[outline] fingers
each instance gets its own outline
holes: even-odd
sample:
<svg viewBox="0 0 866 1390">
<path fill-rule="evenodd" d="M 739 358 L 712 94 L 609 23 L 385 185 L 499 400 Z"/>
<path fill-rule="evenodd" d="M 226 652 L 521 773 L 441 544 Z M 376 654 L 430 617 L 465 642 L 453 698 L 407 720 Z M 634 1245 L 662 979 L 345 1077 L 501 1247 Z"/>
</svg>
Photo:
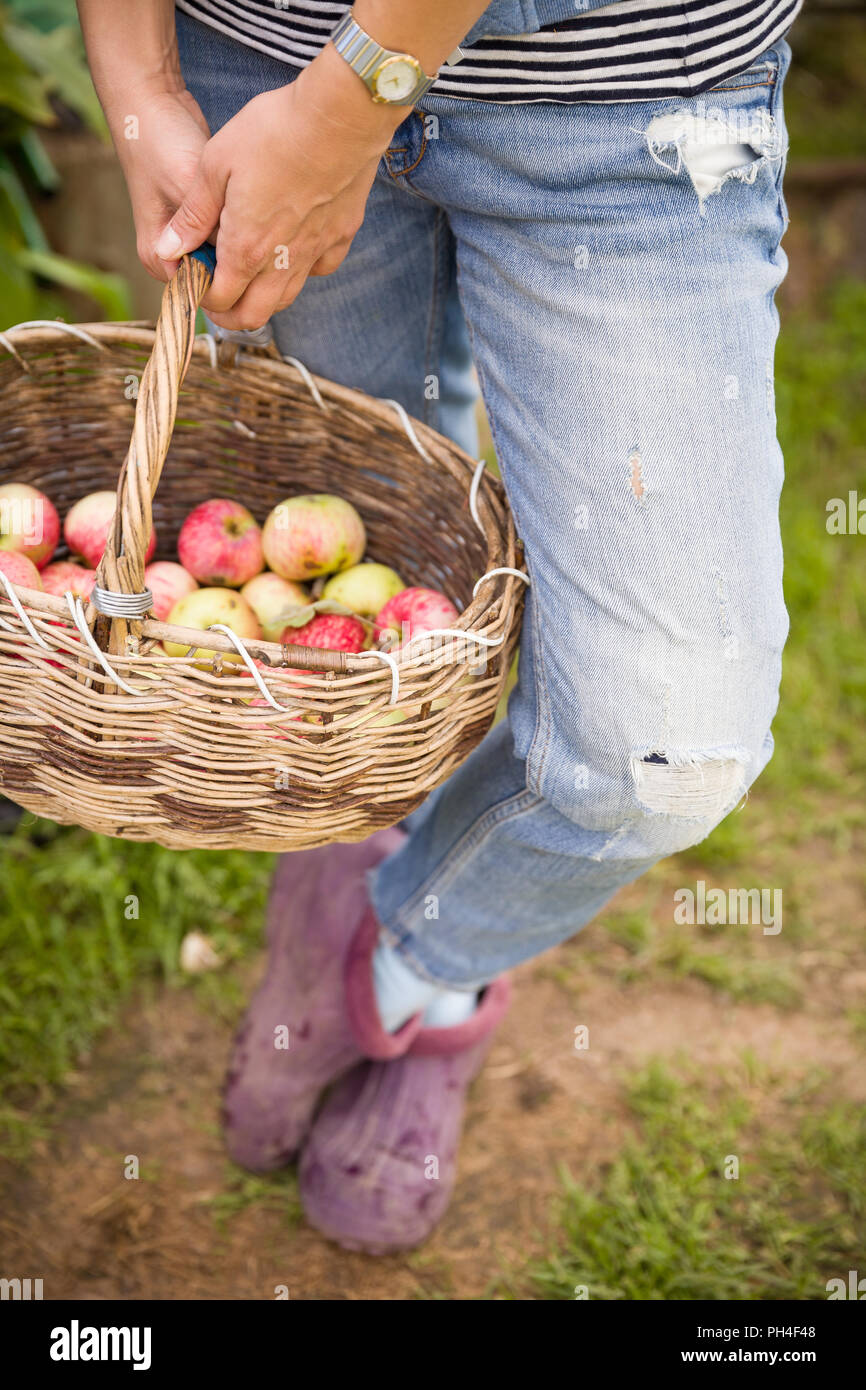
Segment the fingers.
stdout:
<svg viewBox="0 0 866 1390">
<path fill-rule="evenodd" d="M 346 239 L 337 243 L 315 261 L 309 271 L 309 276 L 323 276 L 333 273 L 343 262 L 351 246 L 351 239 Z"/>
<path fill-rule="evenodd" d="M 243 292 L 234 304 L 226 311 L 214 312 L 205 304 L 209 317 L 221 327 L 232 330 L 252 330 L 263 326 L 273 314 L 288 306 L 297 297 L 306 279 L 306 272 L 296 272 L 288 276 L 285 272 L 272 272 L 257 277 Z"/>
<path fill-rule="evenodd" d="M 139 260 L 150 275 L 158 281 L 167 282 L 177 269 L 178 262 L 161 260 L 155 253 L 154 247 L 162 227 L 164 227 L 167 211 L 162 211 L 156 219 L 136 215 L 136 226 L 137 232 L 136 247 Z"/>
<path fill-rule="evenodd" d="M 198 173 L 183 202 L 164 228 L 153 250 L 154 256 L 163 263 L 176 265 L 183 254 L 194 250 L 210 238 L 218 224 L 224 198 L 225 175 L 220 175 L 204 156 L 201 162 Z"/>
<path fill-rule="evenodd" d="M 217 266 L 212 283 L 202 305 L 209 314 L 226 314 L 235 308 L 248 289 L 259 279 L 275 286 L 282 286 L 286 278 L 286 269 L 280 266 L 272 247 L 261 247 L 253 238 L 240 236 L 222 223 L 216 241 Z"/>
</svg>

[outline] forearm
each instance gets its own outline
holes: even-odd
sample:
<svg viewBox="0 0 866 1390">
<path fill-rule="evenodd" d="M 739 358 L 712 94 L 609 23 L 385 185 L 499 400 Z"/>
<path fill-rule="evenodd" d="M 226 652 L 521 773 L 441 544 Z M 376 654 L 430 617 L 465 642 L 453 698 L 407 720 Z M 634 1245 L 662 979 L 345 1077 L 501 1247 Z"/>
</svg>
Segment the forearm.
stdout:
<svg viewBox="0 0 866 1390">
<path fill-rule="evenodd" d="M 433 76 L 486 7 L 488 0 L 385 0 L 356 0 L 352 12 L 358 23 L 383 47 L 411 53 L 429 76 Z M 324 128 L 330 127 L 345 148 L 360 145 L 366 149 L 385 148 L 396 128 L 409 114 L 412 107 L 374 103 L 360 78 L 347 65 L 330 43 L 300 75 L 305 99 L 315 111 Z"/>
<path fill-rule="evenodd" d="M 135 114 L 136 103 L 157 95 L 182 91 L 184 86 L 178 58 L 173 0 L 137 0 L 133 3 L 120 3 L 116 0 L 77 0 L 78 9 L 90 70 L 98 96 L 110 123 L 114 117 Z"/>
</svg>

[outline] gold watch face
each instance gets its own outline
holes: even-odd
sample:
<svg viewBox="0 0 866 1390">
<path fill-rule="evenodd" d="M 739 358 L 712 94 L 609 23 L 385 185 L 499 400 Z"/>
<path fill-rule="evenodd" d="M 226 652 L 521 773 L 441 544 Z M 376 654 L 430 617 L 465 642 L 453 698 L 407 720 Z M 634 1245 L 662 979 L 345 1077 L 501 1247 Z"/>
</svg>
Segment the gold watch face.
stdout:
<svg viewBox="0 0 866 1390">
<path fill-rule="evenodd" d="M 423 76 L 419 63 L 409 55 L 395 55 L 385 60 L 377 70 L 374 77 L 375 99 L 396 104 L 407 101 Z"/>
</svg>

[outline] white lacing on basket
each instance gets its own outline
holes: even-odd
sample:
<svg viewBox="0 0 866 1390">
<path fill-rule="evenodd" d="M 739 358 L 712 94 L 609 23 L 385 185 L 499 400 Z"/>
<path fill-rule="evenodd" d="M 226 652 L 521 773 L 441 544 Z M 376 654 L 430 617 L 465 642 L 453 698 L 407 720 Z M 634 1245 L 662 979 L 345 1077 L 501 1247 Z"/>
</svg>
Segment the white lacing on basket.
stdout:
<svg viewBox="0 0 866 1390">
<path fill-rule="evenodd" d="M 0 342 L 25 372 L 30 372 L 30 366 L 17 350 L 11 340 L 11 335 L 23 329 L 45 327 L 66 332 L 100 351 L 106 351 L 105 345 L 101 343 L 85 331 L 76 325 L 69 324 L 61 320 L 33 320 L 19 323 L 0 333 Z"/>
<path fill-rule="evenodd" d="M 81 598 L 68 591 L 64 594 L 75 626 L 91 653 L 100 664 L 112 681 L 128 694 L 136 696 L 142 696 L 153 693 L 146 689 L 138 689 L 130 685 L 116 673 L 94 640 L 87 623 Z"/>
<path fill-rule="evenodd" d="M 508 574 L 520 579 L 529 586 L 531 583 L 530 576 L 523 571 L 510 567 L 497 567 L 490 570 L 480 577 L 474 586 L 473 591 L 473 598 L 475 597 L 480 586 L 489 579 L 497 575 Z"/>
<path fill-rule="evenodd" d="M 436 637 L 449 637 L 478 643 L 482 647 L 499 646 L 505 639 L 504 635 L 494 638 L 489 638 L 461 629 L 450 628 L 429 630 L 419 633 L 400 647 L 400 656 L 405 659 L 414 642 L 427 641 Z M 360 658 L 374 658 L 386 663 L 390 667 L 392 676 L 391 695 L 388 704 L 396 704 L 399 697 L 399 668 L 393 654 L 377 650 L 357 653 Z"/>
<path fill-rule="evenodd" d="M 202 342 L 207 348 L 212 369 L 218 370 L 219 366 L 217 354 L 217 344 L 214 335 L 207 332 L 195 335 L 195 343 Z"/>
<path fill-rule="evenodd" d="M 405 409 L 398 401 L 390 398 L 379 398 L 383 403 L 391 406 L 396 412 L 411 443 L 422 458 L 429 463 L 434 462 L 429 453 L 419 440 Z"/>
<path fill-rule="evenodd" d="M 0 579 L 6 591 L 10 602 L 16 611 L 22 623 L 29 634 L 37 643 L 48 650 L 52 650 L 50 644 L 44 640 L 34 627 L 10 581 L 3 571 L 0 571 Z M 14 633 L 16 629 L 4 619 L 0 618 L 0 625 L 3 629 Z"/>
<path fill-rule="evenodd" d="M 318 407 L 324 412 L 328 409 L 314 380 L 308 368 L 296 357 L 289 355 L 283 355 L 282 360 L 294 366 L 303 379 Z"/>
<path fill-rule="evenodd" d="M 478 462 L 474 472 L 469 494 L 469 507 L 472 516 L 482 533 L 486 534 L 478 512 L 477 500 L 481 482 L 486 468 L 486 460 L 482 458 Z M 482 584 L 494 576 L 502 574 L 509 574 L 520 579 L 529 586 L 531 582 L 529 575 L 524 572 L 511 567 L 497 567 L 486 572 L 475 584 L 473 590 L 473 599 Z"/>
<path fill-rule="evenodd" d="M 225 634 L 231 641 L 242 658 L 262 694 L 272 707 L 282 712 L 287 712 L 296 707 L 291 705 L 282 705 L 273 696 L 260 674 L 244 643 L 233 630 L 223 624 L 210 624 L 207 630 L 213 630 Z M 186 656 L 192 655 L 199 648 L 191 648 Z"/>
<path fill-rule="evenodd" d="M 105 346 L 79 326 L 67 323 L 61 320 L 33 320 L 19 323 L 9 328 L 0 337 L 5 343 L 7 334 L 13 334 L 23 329 L 38 328 L 47 328 L 54 329 L 69 333 L 91 346 L 101 351 L 106 351 Z"/>
<path fill-rule="evenodd" d="M 482 458 L 478 462 L 474 472 L 469 495 L 469 506 L 471 514 L 482 534 L 486 534 L 477 509 L 477 499 L 482 477 L 486 468 L 486 460 Z"/>
</svg>

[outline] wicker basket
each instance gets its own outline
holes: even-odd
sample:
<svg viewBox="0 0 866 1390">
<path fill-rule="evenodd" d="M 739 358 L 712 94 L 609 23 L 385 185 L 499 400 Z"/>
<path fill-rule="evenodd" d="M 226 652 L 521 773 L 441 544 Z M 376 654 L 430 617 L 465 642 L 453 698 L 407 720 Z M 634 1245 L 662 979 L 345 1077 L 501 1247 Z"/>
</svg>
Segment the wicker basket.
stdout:
<svg viewBox="0 0 866 1390">
<path fill-rule="evenodd" d="M 167 846 L 285 850 L 359 839 L 405 816 L 468 755 L 491 724 L 518 638 L 524 591 L 521 551 L 501 484 L 451 443 L 393 406 L 311 375 L 265 351 L 244 350 L 194 337 L 194 314 L 209 278 L 195 260 L 185 260 L 166 293 L 158 325 L 31 325 L 0 334 L 0 481 L 26 481 L 44 490 L 62 513 L 88 492 L 115 486 L 122 457 L 117 516 L 99 573 L 100 586 L 127 595 L 143 590 L 144 542 L 154 520 L 161 558 L 173 558 L 180 524 L 193 506 L 211 496 L 237 497 L 260 519 L 293 492 L 334 492 L 353 502 L 365 519 L 369 555 L 396 568 L 408 583 L 440 587 L 461 610 L 457 634 L 418 640 L 389 659 L 367 652 L 355 655 L 253 641 L 244 644 L 268 699 L 245 664 L 231 665 L 221 654 L 235 649 L 231 636 L 168 627 L 151 619 L 109 618 L 79 604 L 76 629 L 70 600 L 0 585 L 0 791 L 39 816 Z M 185 641 L 218 653 L 211 662 L 165 655 L 161 640 Z"/>
</svg>

